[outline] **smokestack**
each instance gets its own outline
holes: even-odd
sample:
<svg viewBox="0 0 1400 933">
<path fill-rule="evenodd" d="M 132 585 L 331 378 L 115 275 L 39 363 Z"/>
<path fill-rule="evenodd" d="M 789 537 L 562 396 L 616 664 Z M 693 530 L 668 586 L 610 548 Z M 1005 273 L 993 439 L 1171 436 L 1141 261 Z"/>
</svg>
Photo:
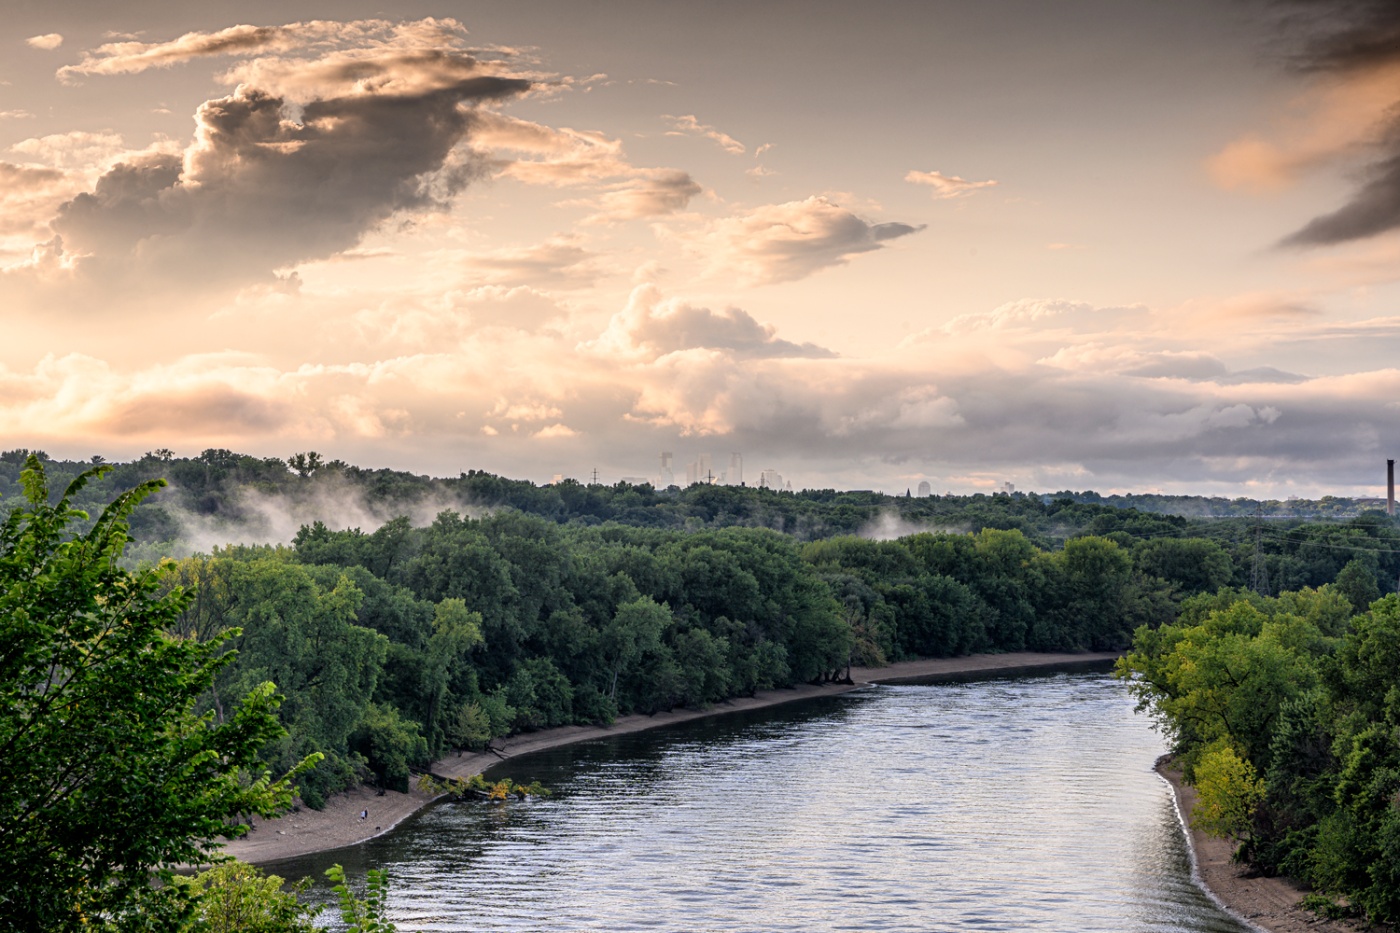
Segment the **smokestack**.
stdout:
<svg viewBox="0 0 1400 933">
<path fill-rule="evenodd" d="M 1391 516 L 1395 515 L 1395 459 L 1387 459 L 1387 514 Z"/>
</svg>

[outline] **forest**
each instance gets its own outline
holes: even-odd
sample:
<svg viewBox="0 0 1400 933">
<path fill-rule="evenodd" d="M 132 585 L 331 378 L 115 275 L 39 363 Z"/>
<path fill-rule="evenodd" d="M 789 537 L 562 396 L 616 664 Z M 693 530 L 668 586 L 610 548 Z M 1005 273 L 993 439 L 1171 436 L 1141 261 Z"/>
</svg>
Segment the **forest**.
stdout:
<svg viewBox="0 0 1400 933">
<path fill-rule="evenodd" d="M 455 749 L 481 749 L 497 737 L 572 723 L 607 723 L 621 715 L 709 705 L 764 689 L 844 678 L 849 666 L 980 652 L 1130 650 L 1122 670 L 1182 755 L 1189 779 L 1205 785 L 1224 768 L 1227 792 L 1254 804 L 1220 830 L 1245 839 L 1244 855 L 1264 868 L 1304 877 L 1379 917 L 1394 916 L 1398 876 L 1370 877 L 1367 858 L 1395 867 L 1400 850 L 1396 746 L 1400 533 L 1384 513 L 1366 512 L 1343 522 L 1187 518 L 1053 496 L 892 497 L 871 493 L 696 486 L 688 489 L 560 484 L 545 487 L 474 472 L 447 481 L 321 462 L 315 455 L 263 460 L 215 450 L 185 461 L 162 450 L 126 464 L 64 463 L 10 450 L 0 456 L 0 517 L 24 515 L 38 469 L 55 492 L 89 471 L 64 502 L 75 534 L 103 532 L 104 504 L 137 489 L 145 503 L 123 514 L 124 567 L 148 582 L 163 606 L 162 636 L 207 654 L 208 681 L 190 695 L 191 713 L 216 725 L 237 722 L 247 698 L 276 685 L 261 710 L 272 718 L 249 773 L 294 774 L 302 802 L 319 809 L 329 795 L 363 782 L 404 790 L 413 772 Z M 180 537 L 189 526 L 246 530 L 258 517 L 324 502 L 350 502 L 371 530 L 309 521 L 279 544 L 229 544 L 191 553 Z"/>
</svg>

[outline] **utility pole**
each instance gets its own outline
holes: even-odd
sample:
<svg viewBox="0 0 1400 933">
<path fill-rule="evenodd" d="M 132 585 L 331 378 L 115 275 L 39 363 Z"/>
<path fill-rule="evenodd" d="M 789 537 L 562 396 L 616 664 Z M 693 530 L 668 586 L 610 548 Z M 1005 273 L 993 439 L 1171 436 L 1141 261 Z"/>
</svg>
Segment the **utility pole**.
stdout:
<svg viewBox="0 0 1400 933">
<path fill-rule="evenodd" d="M 598 471 L 596 467 L 592 471 L 592 485 L 598 485 Z"/>
</svg>

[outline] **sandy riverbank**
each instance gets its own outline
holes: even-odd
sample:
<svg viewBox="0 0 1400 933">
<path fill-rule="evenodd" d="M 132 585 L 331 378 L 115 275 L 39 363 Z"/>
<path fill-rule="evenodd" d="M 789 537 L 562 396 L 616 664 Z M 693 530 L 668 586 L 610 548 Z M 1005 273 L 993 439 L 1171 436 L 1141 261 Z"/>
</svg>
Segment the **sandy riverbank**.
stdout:
<svg viewBox="0 0 1400 933">
<path fill-rule="evenodd" d="M 636 715 L 623 717 L 607 727 L 569 726 L 515 736 L 496 743 L 502 756 L 485 753 L 455 754 L 433 764 L 431 771 L 441 777 L 468 777 L 518 755 L 582 741 L 658 728 L 697 719 L 844 693 L 873 683 L 896 684 L 966 679 L 991 674 L 1015 674 L 1047 668 L 1064 669 L 1102 665 L 1116 657 L 1112 654 L 1047 654 L 1024 652 L 902 662 L 881 668 L 855 668 L 851 670 L 853 685 L 798 686 L 794 688 L 759 692 L 756 696 L 737 698 L 704 710 L 677 710 L 652 716 Z M 243 861 L 259 864 L 360 843 L 387 831 L 435 798 L 426 794 L 388 792 L 383 796 L 363 788 L 348 794 L 333 797 L 322 812 L 305 809 L 274 820 L 254 819 L 255 831 L 226 845 L 225 852 Z M 369 817 L 362 821 L 359 814 L 368 809 Z"/>
<path fill-rule="evenodd" d="M 1158 763 L 1157 770 L 1173 788 L 1179 813 L 1185 822 L 1190 839 L 1195 870 L 1203 886 L 1233 913 L 1269 933 L 1353 933 L 1373 928 L 1357 921 L 1336 921 L 1324 919 L 1297 906 L 1307 889 L 1286 878 L 1248 877 L 1244 867 L 1231 861 L 1236 846 L 1228 841 L 1211 837 L 1190 826 L 1189 816 L 1197 800 L 1196 789 L 1182 784 L 1180 772 L 1164 760 Z"/>
</svg>

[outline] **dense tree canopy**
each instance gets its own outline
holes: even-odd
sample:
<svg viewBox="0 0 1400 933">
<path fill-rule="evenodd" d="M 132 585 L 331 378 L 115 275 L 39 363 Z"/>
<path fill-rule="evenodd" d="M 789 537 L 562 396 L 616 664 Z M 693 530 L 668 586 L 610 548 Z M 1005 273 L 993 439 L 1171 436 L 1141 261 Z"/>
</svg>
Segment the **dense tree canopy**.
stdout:
<svg viewBox="0 0 1400 933">
<path fill-rule="evenodd" d="M 1388 595 L 1356 616 L 1338 588 L 1328 587 L 1267 598 L 1228 591 L 1187 601 L 1178 622 L 1158 629 L 1141 628 L 1119 668 L 1146 709 L 1172 741 L 1188 781 L 1197 784 L 1201 803 L 1194 818 L 1206 830 L 1241 840 L 1241 855 L 1264 871 L 1289 873 L 1380 922 L 1400 920 L 1400 622 L 1400 596 Z"/>
</svg>

